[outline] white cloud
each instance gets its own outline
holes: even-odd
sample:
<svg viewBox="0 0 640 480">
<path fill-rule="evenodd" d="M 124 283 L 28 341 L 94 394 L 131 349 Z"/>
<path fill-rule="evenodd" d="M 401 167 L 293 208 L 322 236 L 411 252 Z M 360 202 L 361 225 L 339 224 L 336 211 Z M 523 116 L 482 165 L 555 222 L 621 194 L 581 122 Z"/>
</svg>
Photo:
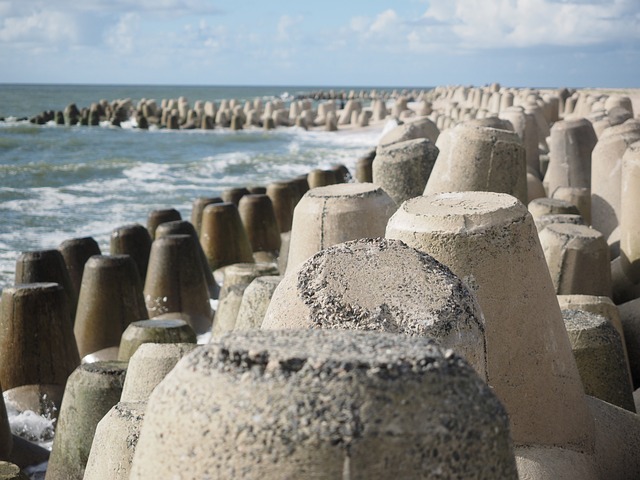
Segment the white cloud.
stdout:
<svg viewBox="0 0 640 480">
<path fill-rule="evenodd" d="M 377 15 L 373 18 L 365 16 L 357 16 L 350 19 L 349 26 L 350 31 L 356 33 L 363 39 L 369 40 L 373 37 L 379 37 L 393 35 L 399 33 L 403 28 L 400 18 L 394 9 L 387 9 Z"/>
<path fill-rule="evenodd" d="M 189 24 L 185 26 L 185 36 L 183 36 L 181 42 L 183 46 L 187 48 L 197 49 L 204 47 L 208 54 L 214 51 L 219 51 L 228 46 L 229 42 L 229 30 L 224 26 L 209 26 L 205 20 L 200 20 L 197 26 Z"/>
<path fill-rule="evenodd" d="M 363 16 L 359 16 L 351 18 L 349 26 L 352 30 L 359 33 L 365 33 L 369 27 L 370 21 L 369 17 Z"/>
<path fill-rule="evenodd" d="M 281 16 L 277 25 L 277 39 L 280 41 L 289 41 L 291 36 L 291 32 L 290 31 L 293 27 L 302 22 L 303 18 L 302 16 L 291 16 L 286 14 Z"/>
<path fill-rule="evenodd" d="M 117 23 L 106 31 L 104 39 L 105 43 L 115 51 L 122 54 L 129 54 L 133 53 L 135 45 L 135 39 L 138 28 L 140 18 L 137 13 L 127 13 L 122 15 Z"/>
<path fill-rule="evenodd" d="M 571 46 L 593 45 L 633 38 L 640 38 L 640 2 L 633 0 L 616 0 L 612 2 L 576 0 L 557 1 L 546 0 L 431 0 L 423 18 L 429 20 L 434 20 L 448 25 L 448 29 L 458 38 L 461 47 L 469 49 L 504 47 L 526 47 L 544 45 Z"/>
<path fill-rule="evenodd" d="M 398 24 L 399 18 L 396 12 L 392 9 L 389 9 L 379 14 L 369 28 L 370 33 L 383 33 L 395 28 Z"/>
<path fill-rule="evenodd" d="M 34 44 L 36 43 L 53 44 L 57 44 L 65 42 L 75 42 L 78 38 L 78 30 L 76 18 L 72 15 L 56 11 L 42 11 L 32 13 L 26 16 L 18 17 L 5 17 L 0 26 L 0 42 L 13 42 Z"/>
</svg>

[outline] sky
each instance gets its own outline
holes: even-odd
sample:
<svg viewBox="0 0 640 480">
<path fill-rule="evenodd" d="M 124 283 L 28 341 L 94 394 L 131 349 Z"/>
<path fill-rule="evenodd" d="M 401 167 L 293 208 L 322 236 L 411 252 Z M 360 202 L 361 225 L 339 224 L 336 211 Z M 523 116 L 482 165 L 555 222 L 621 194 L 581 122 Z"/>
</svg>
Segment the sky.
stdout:
<svg viewBox="0 0 640 480">
<path fill-rule="evenodd" d="M 485 85 L 496 81 L 506 86 L 559 87 L 640 87 L 640 0 L 290 0 L 244 0 L 226 1 L 204 0 L 0 0 L 0 83 L 77 83 L 100 84 L 377 86 Z"/>
</svg>

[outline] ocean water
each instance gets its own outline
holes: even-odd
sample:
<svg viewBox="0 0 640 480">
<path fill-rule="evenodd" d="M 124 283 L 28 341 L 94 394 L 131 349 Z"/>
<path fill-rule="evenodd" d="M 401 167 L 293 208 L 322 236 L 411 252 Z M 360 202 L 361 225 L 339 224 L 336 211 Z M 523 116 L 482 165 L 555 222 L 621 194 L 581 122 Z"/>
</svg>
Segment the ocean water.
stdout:
<svg viewBox="0 0 640 480">
<path fill-rule="evenodd" d="M 192 201 L 199 196 L 219 195 L 226 187 L 264 185 L 272 181 L 290 178 L 316 168 L 325 168 L 341 162 L 353 171 L 357 159 L 376 145 L 381 129 L 350 132 L 305 131 L 297 128 L 282 127 L 268 132 L 259 129 L 251 129 L 235 132 L 226 129 L 175 131 L 162 130 L 146 131 L 130 128 L 33 125 L 18 118 L 32 116 L 44 110 L 60 110 L 73 101 L 81 108 L 99 100 L 155 98 L 159 103 L 162 98 L 186 97 L 192 105 L 196 100 L 251 99 L 289 98 L 293 95 L 321 89 L 312 87 L 49 86 L 35 85 L 0 85 L 0 130 L 0 289 L 13 283 L 16 257 L 23 251 L 55 248 L 66 239 L 92 235 L 98 242 L 103 252 L 108 253 L 109 232 L 121 225 L 134 222 L 145 224 L 148 212 L 154 209 L 172 207 L 178 209 L 186 220 L 190 217 Z M 350 89 L 334 87 L 338 91 Z"/>
</svg>

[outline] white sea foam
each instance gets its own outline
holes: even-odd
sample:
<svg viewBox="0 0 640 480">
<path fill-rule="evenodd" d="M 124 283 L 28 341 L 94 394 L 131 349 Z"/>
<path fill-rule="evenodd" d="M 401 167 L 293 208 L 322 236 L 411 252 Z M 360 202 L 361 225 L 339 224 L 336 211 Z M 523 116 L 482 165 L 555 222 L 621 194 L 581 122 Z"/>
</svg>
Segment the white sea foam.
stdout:
<svg viewBox="0 0 640 480">
<path fill-rule="evenodd" d="M 119 225 L 136 222 L 144 224 L 149 211 L 156 208 L 176 207 L 185 218 L 189 218 L 192 200 L 201 195 L 220 195 L 224 189 L 244 185 L 262 185 L 304 174 L 314 168 L 327 168 L 340 162 L 352 170 L 358 158 L 377 143 L 379 129 L 335 133 L 288 128 L 265 131 L 256 127 L 233 133 L 229 129 L 144 132 L 140 130 L 110 128 L 107 121 L 103 128 L 66 127 L 54 132 L 55 125 L 48 129 L 43 145 L 47 145 L 47 156 L 33 155 L 37 160 L 20 164 L 8 159 L 0 167 L 10 172 L 15 180 L 0 187 L 0 213 L 6 221 L 0 223 L 0 287 L 12 283 L 15 259 L 19 251 L 55 248 L 65 239 L 91 235 L 98 241 L 104 252 L 108 247 L 110 232 Z M 16 133 L 9 144 L 31 145 L 27 136 Z M 31 186 L 20 186 L 19 178 L 26 178 Z"/>
<path fill-rule="evenodd" d="M 10 427 L 13 434 L 30 441 L 50 450 L 53 440 L 56 419 L 52 416 L 56 413 L 53 411 L 46 412 L 44 415 L 40 415 L 30 410 L 23 411 L 19 411 L 14 404 L 5 398 L 5 403 Z"/>
</svg>

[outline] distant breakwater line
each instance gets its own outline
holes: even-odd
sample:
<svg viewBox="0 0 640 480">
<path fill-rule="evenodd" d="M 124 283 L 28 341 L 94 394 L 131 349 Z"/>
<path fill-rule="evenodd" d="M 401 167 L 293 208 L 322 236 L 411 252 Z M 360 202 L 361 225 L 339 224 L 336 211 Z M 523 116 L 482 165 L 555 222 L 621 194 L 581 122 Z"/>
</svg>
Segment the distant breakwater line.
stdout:
<svg viewBox="0 0 640 480">
<path fill-rule="evenodd" d="M 81 108 L 74 103 L 68 104 L 64 110 L 46 110 L 30 118 L 21 119 L 39 125 L 50 124 L 72 126 L 105 126 L 180 130 L 226 128 L 240 130 L 248 126 L 263 128 L 267 130 L 282 126 L 295 126 L 306 129 L 313 128 L 323 128 L 329 131 L 336 131 L 340 125 L 367 126 L 369 122 L 382 120 L 386 115 L 388 101 L 394 102 L 400 98 L 404 101 L 427 101 L 428 90 L 405 90 L 382 91 L 368 90 L 334 91 L 314 91 L 293 96 L 286 95 L 269 99 L 257 97 L 252 100 L 225 99 L 220 102 L 197 100 L 192 104 L 183 96 L 176 99 L 162 99 L 159 104 L 155 99 L 143 98 L 136 102 L 130 98 L 118 99 L 110 101 L 103 99 Z"/>
</svg>

